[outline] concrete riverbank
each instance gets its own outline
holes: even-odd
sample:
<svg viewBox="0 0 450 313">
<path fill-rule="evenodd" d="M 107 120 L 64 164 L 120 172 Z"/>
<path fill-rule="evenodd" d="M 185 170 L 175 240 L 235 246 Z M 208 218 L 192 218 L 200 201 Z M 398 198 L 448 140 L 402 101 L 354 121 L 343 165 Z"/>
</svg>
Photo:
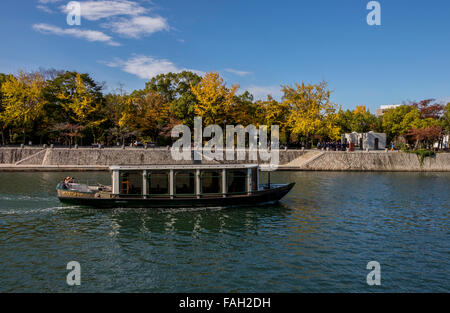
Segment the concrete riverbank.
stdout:
<svg viewBox="0 0 450 313">
<path fill-rule="evenodd" d="M 12 148 L 0 147 L 0 171 L 100 171 L 107 170 L 110 165 L 138 165 L 161 164 L 187 164 L 191 161 L 177 161 L 173 160 L 169 149 L 165 148 L 138 149 L 134 148 L 107 148 L 103 149 L 83 148 L 76 149 L 62 148 Z M 446 172 L 450 171 L 450 153 L 438 153 L 433 157 L 427 157 L 421 165 L 418 158 L 414 153 L 376 151 L 364 152 L 366 151 L 344 152 L 313 150 L 279 150 L 279 170 L 308 171 L 427 171 Z M 202 161 L 207 164 L 217 164 L 217 161 Z M 260 161 L 245 161 L 249 163 L 264 162 Z"/>
</svg>

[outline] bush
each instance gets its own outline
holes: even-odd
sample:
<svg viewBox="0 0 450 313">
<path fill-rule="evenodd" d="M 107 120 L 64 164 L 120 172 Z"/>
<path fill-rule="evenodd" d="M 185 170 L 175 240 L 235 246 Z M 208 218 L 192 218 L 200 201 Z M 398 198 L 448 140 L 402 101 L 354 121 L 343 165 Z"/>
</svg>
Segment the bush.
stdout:
<svg viewBox="0 0 450 313">
<path fill-rule="evenodd" d="M 435 152 L 430 150 L 424 149 L 419 149 L 415 150 L 409 151 L 404 151 L 410 153 L 415 153 L 417 156 L 419 160 L 420 166 L 423 166 L 424 160 L 427 157 L 433 157 L 437 154 Z"/>
</svg>

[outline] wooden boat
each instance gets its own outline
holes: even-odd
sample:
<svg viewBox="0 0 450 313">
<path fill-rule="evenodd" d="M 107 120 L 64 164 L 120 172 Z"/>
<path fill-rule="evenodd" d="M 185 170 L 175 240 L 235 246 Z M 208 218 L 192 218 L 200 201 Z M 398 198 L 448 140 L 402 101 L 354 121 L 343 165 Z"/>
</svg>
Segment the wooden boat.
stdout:
<svg viewBox="0 0 450 313">
<path fill-rule="evenodd" d="M 276 202 L 286 195 L 293 187 L 295 183 L 285 184 L 270 184 L 270 177 L 268 184 L 259 184 L 261 166 L 250 164 L 241 164 L 239 165 L 160 165 L 138 166 L 113 166 L 109 168 L 112 174 L 112 186 L 80 184 L 73 181 L 60 182 L 57 187 L 58 197 L 61 202 L 76 205 L 83 205 L 101 208 L 127 207 L 136 208 L 160 208 L 223 207 L 247 205 L 254 205 L 271 202 Z"/>
</svg>

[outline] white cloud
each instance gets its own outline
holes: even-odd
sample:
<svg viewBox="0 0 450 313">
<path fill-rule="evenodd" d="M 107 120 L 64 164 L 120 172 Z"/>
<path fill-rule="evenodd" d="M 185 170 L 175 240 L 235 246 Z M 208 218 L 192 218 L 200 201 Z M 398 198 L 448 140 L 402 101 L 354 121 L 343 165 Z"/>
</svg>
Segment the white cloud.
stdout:
<svg viewBox="0 0 450 313">
<path fill-rule="evenodd" d="M 255 99 L 260 100 L 265 100 L 267 96 L 267 95 L 271 95 L 274 98 L 279 100 L 282 96 L 281 87 L 279 86 L 262 86 L 252 85 L 246 88 L 246 90 L 247 90 L 253 95 Z"/>
<path fill-rule="evenodd" d="M 191 71 L 200 75 L 204 73 L 200 71 L 177 67 L 174 63 L 168 60 L 164 59 L 157 59 L 150 56 L 137 55 L 125 61 L 118 59 L 112 62 L 100 62 L 110 67 L 117 67 L 128 73 L 133 74 L 143 79 L 150 79 L 160 74 L 163 74 L 171 72 L 176 73 L 184 71 Z"/>
<path fill-rule="evenodd" d="M 38 3 L 37 8 L 47 13 L 54 13 L 54 11 L 47 5 L 50 4 L 56 3 L 61 1 L 63 0 L 38 0 Z"/>
<path fill-rule="evenodd" d="M 104 1 L 88 1 L 80 2 L 81 8 L 81 17 L 91 21 L 95 21 L 106 18 L 120 16 L 136 16 L 144 14 L 148 12 L 148 10 L 137 3 L 132 1 L 124 0 L 108 0 Z M 61 8 L 64 13 L 68 13 L 66 5 L 61 7 Z"/>
<path fill-rule="evenodd" d="M 77 28 L 69 28 L 65 29 L 55 26 L 47 24 L 36 24 L 32 26 L 35 30 L 45 34 L 52 34 L 62 36 L 70 36 L 78 38 L 87 40 L 93 42 L 103 42 L 109 45 L 114 46 L 119 46 L 120 44 L 112 40 L 112 38 L 104 33 L 99 31 L 89 30 L 84 30 Z"/>
<path fill-rule="evenodd" d="M 47 6 L 45 5 L 37 5 L 36 7 L 40 10 L 41 10 L 47 13 L 54 13 L 54 11 Z"/>
<path fill-rule="evenodd" d="M 120 19 L 120 20 L 104 24 L 104 26 L 111 30 L 111 31 L 127 37 L 138 38 L 143 35 L 148 35 L 160 31 L 165 30 L 169 30 L 169 26 L 166 20 L 159 16 L 154 17 L 142 16 L 137 16 L 130 19 Z"/>
<path fill-rule="evenodd" d="M 252 74 L 251 72 L 242 71 L 229 68 L 226 68 L 225 71 L 239 76 L 244 76 Z"/>
</svg>

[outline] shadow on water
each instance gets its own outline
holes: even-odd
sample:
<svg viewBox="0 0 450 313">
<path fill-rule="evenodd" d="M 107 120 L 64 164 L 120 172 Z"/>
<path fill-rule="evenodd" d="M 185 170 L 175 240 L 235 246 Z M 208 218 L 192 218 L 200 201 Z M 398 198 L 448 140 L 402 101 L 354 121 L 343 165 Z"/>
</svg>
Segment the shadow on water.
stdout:
<svg viewBox="0 0 450 313">
<path fill-rule="evenodd" d="M 106 218 L 113 224 L 117 236 L 121 233 L 126 233 L 130 234 L 138 232 L 147 233 L 157 233 L 161 234 L 169 232 L 187 235 L 202 232 L 220 233 L 223 232 L 241 232 L 257 230 L 260 224 L 272 221 L 278 221 L 289 216 L 291 209 L 283 203 L 278 202 L 272 204 L 262 205 L 254 207 L 236 207 L 224 208 L 220 207 L 208 208 L 175 208 L 153 209 L 131 208 L 100 209 L 85 207 L 62 206 L 59 211 L 60 215 L 68 221 L 76 222 L 81 218 L 100 219 L 104 222 Z"/>
</svg>

